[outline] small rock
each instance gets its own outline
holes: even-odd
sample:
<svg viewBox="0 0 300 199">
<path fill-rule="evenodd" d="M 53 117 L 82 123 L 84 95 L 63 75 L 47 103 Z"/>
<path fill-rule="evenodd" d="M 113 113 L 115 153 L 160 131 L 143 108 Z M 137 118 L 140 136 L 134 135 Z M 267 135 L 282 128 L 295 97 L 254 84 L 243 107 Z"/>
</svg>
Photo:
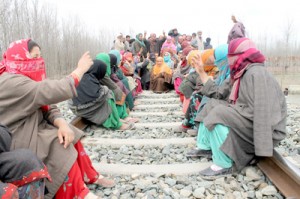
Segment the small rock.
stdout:
<svg viewBox="0 0 300 199">
<path fill-rule="evenodd" d="M 263 197 L 262 193 L 260 192 L 262 191 L 257 191 L 256 190 L 255 195 L 257 199 L 262 199 Z"/>
<path fill-rule="evenodd" d="M 256 170 L 252 167 L 248 167 L 246 170 L 246 176 L 250 179 L 254 181 L 262 179 L 261 178 L 261 176 L 257 174 Z"/>
<path fill-rule="evenodd" d="M 268 186 L 268 184 L 264 182 L 263 182 L 259 185 L 258 189 L 261 190 L 266 187 Z"/>
<path fill-rule="evenodd" d="M 189 197 L 192 193 L 190 190 L 182 189 L 181 188 L 180 195 L 184 197 Z"/>
<path fill-rule="evenodd" d="M 195 190 L 193 193 L 193 196 L 196 198 L 204 198 L 205 187 L 204 189 L 204 187 L 201 187 L 196 189 Z"/>
<path fill-rule="evenodd" d="M 136 179 L 140 177 L 140 174 L 133 174 L 132 173 L 131 178 L 135 180 Z"/>
<path fill-rule="evenodd" d="M 176 180 L 175 180 L 171 178 L 167 178 L 165 181 L 165 183 L 169 185 L 171 187 L 175 185 L 176 184 Z"/>
<path fill-rule="evenodd" d="M 255 191 L 249 191 L 248 194 L 248 196 L 246 197 L 251 198 L 255 198 Z"/>
<path fill-rule="evenodd" d="M 275 187 L 271 185 L 269 185 L 265 187 L 261 190 L 262 195 L 268 195 L 266 196 L 274 195 L 278 192 L 277 191 Z"/>
</svg>

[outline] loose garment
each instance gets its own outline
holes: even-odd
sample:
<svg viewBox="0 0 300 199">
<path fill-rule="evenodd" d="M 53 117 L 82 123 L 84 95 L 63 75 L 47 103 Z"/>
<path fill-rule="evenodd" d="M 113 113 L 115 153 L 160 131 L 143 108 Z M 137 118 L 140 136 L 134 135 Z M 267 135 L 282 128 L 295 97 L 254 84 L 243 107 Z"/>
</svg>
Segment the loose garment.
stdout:
<svg viewBox="0 0 300 199">
<path fill-rule="evenodd" d="M 221 124 L 230 128 L 226 139 L 220 149 L 233 160 L 237 169 L 241 169 L 245 166 L 256 156 L 265 156 L 269 157 L 273 155 L 273 149 L 276 144 L 286 136 L 286 127 L 287 107 L 284 96 L 275 78 L 264 68 L 263 64 L 250 64 L 245 70 L 243 75 L 240 80 L 238 95 L 235 104 L 225 105 L 215 102 L 208 112 L 202 111 L 201 113 L 200 122 L 203 122 L 206 128 L 211 132 L 217 124 Z M 204 86 L 201 91 L 203 95 L 210 96 L 218 96 L 223 99 L 230 95 L 229 83 L 224 82 L 221 87 L 216 87 L 213 81 L 209 80 Z M 217 101 L 212 100 L 210 104 Z"/>
<path fill-rule="evenodd" d="M 46 80 L 39 82 L 34 81 L 24 75 L 4 73 L 0 77 L 0 121 L 10 129 L 12 133 L 12 142 L 11 149 L 27 148 L 34 152 L 45 164 L 54 182 L 46 181 L 46 187 L 49 192 L 45 198 L 53 198 L 55 194 L 64 181 L 68 173 L 76 160 L 78 154 L 73 144 L 77 143 L 83 132 L 71 125 L 69 126 L 74 132 L 75 139 L 66 150 L 59 142 L 57 135 L 58 130 L 53 124 L 54 120 L 62 116 L 58 108 L 54 105 L 50 105 L 72 98 L 76 96 L 76 91 L 73 78 L 67 77 L 60 80 Z M 47 104 L 50 108 L 46 113 L 41 110 L 40 107 Z"/>
</svg>

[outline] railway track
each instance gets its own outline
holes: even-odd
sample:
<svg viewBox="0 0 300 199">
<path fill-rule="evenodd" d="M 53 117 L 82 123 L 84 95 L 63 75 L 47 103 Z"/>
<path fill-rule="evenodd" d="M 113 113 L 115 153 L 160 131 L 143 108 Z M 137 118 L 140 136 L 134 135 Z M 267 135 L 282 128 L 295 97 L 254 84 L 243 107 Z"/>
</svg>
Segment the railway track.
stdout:
<svg viewBox="0 0 300 199">
<path fill-rule="evenodd" d="M 188 176 L 194 175 L 211 164 L 210 160 L 204 159 L 188 159 L 184 157 L 186 152 L 196 145 L 194 138 L 186 135 L 173 133 L 172 128 L 179 124 L 183 116 L 179 100 L 175 93 L 156 94 L 146 91 L 137 100 L 141 104 L 136 106 L 134 111 L 129 115 L 141 118 L 141 122 L 137 123 L 135 132 L 119 132 L 119 136 L 110 136 L 115 132 L 96 127 L 91 128 L 88 123 L 80 118 L 73 119 L 71 123 L 78 128 L 82 130 L 87 129 L 88 132 L 92 132 L 82 140 L 85 146 L 89 149 L 91 158 L 95 167 L 103 173 L 114 175 L 114 176 L 123 175 L 137 176 L 142 175 L 149 175 L 158 177 L 164 175 Z M 274 156 L 270 158 L 264 158 L 260 159 L 257 165 L 261 170 L 277 188 L 284 197 L 296 198 L 300 198 L 300 170 L 288 160 L 280 155 L 277 151 L 274 151 Z M 202 198 L 188 191 L 178 194 L 170 194 L 170 198 Z M 249 194 L 241 195 L 250 198 Z M 156 134 L 152 128 L 158 129 Z M 216 188 L 216 194 L 223 194 L 218 192 Z M 207 192 L 203 192 L 203 198 L 204 196 Z M 161 153 L 163 155 L 153 155 Z M 138 198 L 142 195 L 134 196 Z M 174 147 L 177 151 L 173 152 Z M 254 198 L 259 197 L 256 194 Z"/>
</svg>

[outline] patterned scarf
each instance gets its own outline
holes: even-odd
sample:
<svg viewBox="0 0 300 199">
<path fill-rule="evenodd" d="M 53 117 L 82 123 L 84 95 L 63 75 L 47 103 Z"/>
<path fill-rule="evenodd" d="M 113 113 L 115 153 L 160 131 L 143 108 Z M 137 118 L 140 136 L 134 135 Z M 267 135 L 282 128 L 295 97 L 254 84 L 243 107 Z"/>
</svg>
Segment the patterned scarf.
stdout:
<svg viewBox="0 0 300 199">
<path fill-rule="evenodd" d="M 4 72 L 6 72 L 14 74 L 20 74 L 28 77 L 33 80 L 38 82 L 43 80 L 46 78 L 46 74 L 45 63 L 43 58 L 32 58 L 29 52 L 28 47 L 28 43 L 31 39 L 23 39 L 14 42 L 10 44 L 7 50 L 3 55 L 3 59 L 0 66 L 0 75 Z M 41 107 L 43 111 L 47 111 L 49 110 L 49 106 L 43 106 Z"/>
<path fill-rule="evenodd" d="M 252 63 L 262 63 L 265 61 L 265 57 L 261 54 L 259 50 L 257 50 L 255 44 L 250 39 L 246 38 L 239 38 L 231 41 L 228 48 L 228 58 L 230 65 L 230 73 L 233 84 L 232 90 L 229 98 L 234 104 L 238 98 L 238 94 L 240 85 L 240 79 L 247 69 L 248 65 Z"/>
</svg>

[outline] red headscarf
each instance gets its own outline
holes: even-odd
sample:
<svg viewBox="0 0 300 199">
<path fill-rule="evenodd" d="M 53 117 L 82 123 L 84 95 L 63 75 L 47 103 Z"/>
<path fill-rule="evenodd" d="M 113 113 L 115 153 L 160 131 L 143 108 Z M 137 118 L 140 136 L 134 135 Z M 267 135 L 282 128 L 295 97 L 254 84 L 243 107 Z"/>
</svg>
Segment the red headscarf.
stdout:
<svg viewBox="0 0 300 199">
<path fill-rule="evenodd" d="M 265 57 L 261 54 L 259 50 L 257 50 L 255 44 L 250 39 L 246 38 L 239 38 L 231 41 L 228 48 L 228 59 L 230 64 L 231 78 L 233 82 L 233 85 L 231 93 L 229 98 L 235 103 L 238 97 L 238 93 L 240 84 L 240 79 L 246 70 L 248 65 L 252 63 L 262 63 L 265 61 Z"/>
<path fill-rule="evenodd" d="M 4 72 L 6 72 L 16 74 L 20 74 L 26 76 L 35 81 L 41 81 L 46 78 L 46 76 L 45 63 L 43 58 L 32 58 L 29 52 L 28 47 L 28 43 L 31 39 L 23 39 L 14 42 L 10 44 L 7 50 L 3 55 L 3 59 L 0 66 L 0 75 Z M 42 110 L 46 111 L 49 110 L 49 106 L 44 106 L 43 105 Z"/>
<path fill-rule="evenodd" d="M 131 63 L 133 60 L 133 56 L 131 52 L 125 52 L 122 58 L 122 62 L 120 68 L 123 72 L 125 76 L 133 75 L 134 71 L 134 69 L 131 64 Z M 129 66 L 125 64 L 126 61 L 130 62 L 130 65 Z"/>
</svg>

